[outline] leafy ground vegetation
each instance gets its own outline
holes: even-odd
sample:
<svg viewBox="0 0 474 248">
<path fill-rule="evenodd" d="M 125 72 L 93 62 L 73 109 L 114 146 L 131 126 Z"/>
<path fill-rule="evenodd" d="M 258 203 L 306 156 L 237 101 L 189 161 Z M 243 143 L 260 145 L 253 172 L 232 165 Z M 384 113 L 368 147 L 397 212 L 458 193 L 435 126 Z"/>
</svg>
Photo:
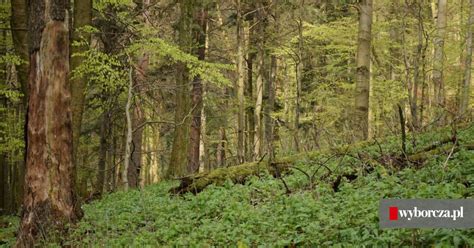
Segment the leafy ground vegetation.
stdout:
<svg viewBox="0 0 474 248">
<path fill-rule="evenodd" d="M 440 141 L 452 136 L 451 130 L 444 130 L 412 137 L 407 140 L 407 153 L 413 154 L 431 147 L 438 149 L 444 146 L 449 148 L 437 153 L 432 152 L 424 161 L 407 165 L 389 159 L 391 155 L 400 153 L 400 140 L 395 136 L 383 142 L 368 142 L 349 147 L 342 147 L 329 151 L 297 154 L 289 171 L 282 177 L 277 178 L 262 171 L 260 175 L 249 178 L 242 184 L 235 184 L 229 180 L 219 186 L 211 185 L 198 194 L 187 193 L 180 195 L 169 194 L 170 190 L 177 186 L 177 182 L 164 182 L 138 190 L 108 194 L 102 199 L 83 206 L 86 215 L 80 222 L 72 227 L 70 234 L 61 243 L 75 247 L 176 246 L 215 247 L 299 246 L 306 247 L 323 246 L 344 247 L 353 245 L 369 247 L 396 247 L 405 246 L 428 247 L 472 247 L 474 243 L 474 229 L 378 229 L 378 203 L 381 198 L 472 198 L 474 194 L 474 151 L 463 147 L 474 139 L 474 126 L 457 131 L 455 145 L 448 143 L 443 145 Z M 9 223 L 0 234 L 6 247 L 14 241 L 12 233 L 16 225 L 16 219 L 2 219 L 2 225 Z"/>
</svg>

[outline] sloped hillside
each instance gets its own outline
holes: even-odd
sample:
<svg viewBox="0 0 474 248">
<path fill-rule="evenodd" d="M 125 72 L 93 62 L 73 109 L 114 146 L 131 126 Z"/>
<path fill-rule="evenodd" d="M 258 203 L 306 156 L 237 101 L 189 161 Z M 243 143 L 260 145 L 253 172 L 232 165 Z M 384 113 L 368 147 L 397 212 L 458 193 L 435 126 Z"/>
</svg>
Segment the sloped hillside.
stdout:
<svg viewBox="0 0 474 248">
<path fill-rule="evenodd" d="M 353 245 L 371 247 L 392 247 L 409 246 L 424 247 L 435 245 L 442 247 L 470 247 L 474 245 L 474 230 L 430 229 L 405 229 L 383 230 L 378 228 L 378 201 L 383 198 L 472 198 L 474 194 L 474 153 L 469 144 L 474 141 L 474 126 L 457 131 L 455 138 L 449 129 L 411 137 L 407 141 L 407 156 L 400 156 L 400 140 L 395 136 L 383 142 L 371 142 L 320 152 L 298 154 L 281 160 L 289 164 L 289 169 L 282 173 L 282 177 L 271 175 L 264 170 L 237 183 L 229 179 L 223 181 L 220 186 L 210 185 L 197 194 L 187 193 L 176 195 L 168 193 L 178 186 L 179 182 L 164 182 L 139 191 L 121 192 L 108 195 L 100 200 L 84 206 L 85 216 L 74 228 L 63 244 L 81 247 L 172 246 L 221 247 L 249 247 L 266 246 L 289 247 L 342 246 Z M 417 160 L 406 162 L 403 158 L 410 157 Z"/>
</svg>

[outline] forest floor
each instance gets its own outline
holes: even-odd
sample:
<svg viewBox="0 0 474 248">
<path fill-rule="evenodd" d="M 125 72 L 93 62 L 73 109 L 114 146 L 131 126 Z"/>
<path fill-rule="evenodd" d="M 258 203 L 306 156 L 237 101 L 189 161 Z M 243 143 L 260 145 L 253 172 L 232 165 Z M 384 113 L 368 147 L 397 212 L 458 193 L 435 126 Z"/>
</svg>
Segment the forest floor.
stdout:
<svg viewBox="0 0 474 248">
<path fill-rule="evenodd" d="M 379 200 L 383 198 L 442 198 L 451 199 L 474 197 L 474 152 L 469 145 L 474 141 L 474 125 L 457 131 L 455 136 L 450 128 L 414 136 L 408 135 L 406 156 L 402 156 L 399 137 L 391 137 L 379 142 L 365 142 L 324 151 L 297 154 L 283 160 L 291 166 L 280 176 L 271 175 L 264 170 L 237 183 L 231 180 L 225 180 L 216 185 L 209 185 L 198 194 L 184 193 L 179 195 L 169 194 L 180 182 L 164 182 L 137 190 L 108 194 L 101 199 L 83 206 L 85 216 L 80 222 L 72 226 L 69 236 L 45 241 L 51 245 L 59 241 L 64 245 L 75 247 L 143 247 L 147 246 L 246 247 L 267 246 L 288 247 L 343 246 L 352 245 L 374 247 L 398 247 L 403 246 L 426 247 L 474 247 L 474 229 L 378 229 L 378 212 Z M 18 222 L 17 218 L 3 216 L 0 220 L 0 239 L 4 246 L 8 246 L 14 242 L 13 233 Z"/>
</svg>

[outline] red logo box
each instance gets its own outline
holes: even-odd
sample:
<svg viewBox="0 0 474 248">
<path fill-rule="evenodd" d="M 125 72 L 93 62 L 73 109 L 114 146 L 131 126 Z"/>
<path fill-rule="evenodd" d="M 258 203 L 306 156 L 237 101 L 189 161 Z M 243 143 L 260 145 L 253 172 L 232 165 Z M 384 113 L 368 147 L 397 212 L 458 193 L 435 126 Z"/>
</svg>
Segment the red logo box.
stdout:
<svg viewBox="0 0 474 248">
<path fill-rule="evenodd" d="M 398 220 L 398 207 L 392 206 L 390 206 L 389 209 L 389 220 L 394 221 Z"/>
</svg>

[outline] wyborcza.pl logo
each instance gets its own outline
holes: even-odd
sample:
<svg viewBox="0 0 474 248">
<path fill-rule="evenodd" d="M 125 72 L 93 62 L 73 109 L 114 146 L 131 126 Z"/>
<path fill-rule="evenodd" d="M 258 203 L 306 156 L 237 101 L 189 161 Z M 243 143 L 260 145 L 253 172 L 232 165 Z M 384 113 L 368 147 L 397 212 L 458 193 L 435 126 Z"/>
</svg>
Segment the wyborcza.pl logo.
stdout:
<svg viewBox="0 0 474 248">
<path fill-rule="evenodd" d="M 400 218 L 410 220 L 414 218 L 452 218 L 452 220 L 456 220 L 458 218 L 463 218 L 463 207 L 461 206 L 459 210 L 438 210 L 426 209 L 422 210 L 415 207 L 412 209 L 400 209 L 394 205 L 389 208 L 389 220 L 396 221 Z"/>
<path fill-rule="evenodd" d="M 381 199 L 379 209 L 379 224 L 381 228 L 421 228 L 425 227 L 440 228 L 474 228 L 474 199 L 455 199 L 451 200 L 423 199 Z"/>
</svg>

